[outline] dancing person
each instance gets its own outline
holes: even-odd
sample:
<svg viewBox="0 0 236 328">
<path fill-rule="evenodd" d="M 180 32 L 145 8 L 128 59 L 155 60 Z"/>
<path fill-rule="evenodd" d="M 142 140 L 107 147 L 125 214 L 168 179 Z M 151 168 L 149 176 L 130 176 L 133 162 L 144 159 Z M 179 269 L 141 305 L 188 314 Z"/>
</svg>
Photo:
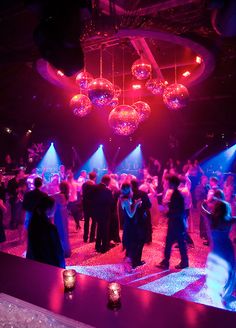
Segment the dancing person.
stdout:
<svg viewBox="0 0 236 328">
<path fill-rule="evenodd" d="M 65 268 L 65 264 L 64 253 L 56 226 L 50 222 L 50 219 L 48 215 L 48 211 L 52 210 L 54 203 L 54 198 L 47 196 L 42 198 L 40 202 L 34 210 L 32 217 L 29 224 L 28 233 L 28 238 L 26 258 L 37 261 L 43 263 L 48 264 L 62 268 Z"/>
<path fill-rule="evenodd" d="M 118 212 L 118 202 L 120 195 L 120 189 L 119 189 L 117 181 L 113 178 L 112 177 L 114 174 L 112 175 L 111 173 L 110 177 L 111 177 L 111 181 L 109 185 L 109 188 L 112 192 L 112 194 L 114 202 L 112 207 L 111 216 L 109 233 L 109 237 L 110 247 L 119 244 L 121 241 L 119 233 L 120 229 L 120 222 Z M 112 241 L 113 243 L 110 242 Z"/>
<path fill-rule="evenodd" d="M 72 171 L 68 171 L 67 176 L 67 182 L 69 186 L 69 197 L 68 208 L 69 212 L 73 218 L 75 222 L 76 226 L 76 230 L 81 229 L 80 223 L 81 215 L 78 202 L 78 194 L 77 192 L 78 184 L 74 179 L 73 173 Z"/>
<path fill-rule="evenodd" d="M 141 259 L 142 251 L 144 244 L 145 243 L 151 243 L 152 241 L 152 231 L 151 214 L 150 209 L 152 208 L 152 204 L 150 200 L 149 195 L 145 192 L 140 190 L 139 187 L 138 181 L 133 179 L 131 182 L 131 186 L 133 194 L 132 197 L 133 204 L 134 203 L 138 200 L 141 200 L 141 204 L 137 209 L 136 213 L 135 214 L 135 218 L 137 222 L 137 241 L 138 241 L 136 253 L 137 254 L 136 259 L 136 263 L 142 263 Z"/>
<path fill-rule="evenodd" d="M 207 195 L 210 187 L 208 183 L 208 177 L 204 175 L 201 176 L 200 182 L 197 186 L 195 190 L 195 197 L 197 204 L 198 213 L 200 214 L 199 224 L 199 228 L 200 238 L 205 241 L 204 242 L 206 246 L 209 245 L 209 239 L 207 231 L 207 227 L 204 216 L 203 215 L 201 209 L 202 202 L 207 199 Z"/>
<path fill-rule="evenodd" d="M 132 206 L 132 196 L 131 185 L 128 183 L 124 183 L 121 187 L 120 205 L 122 210 L 123 220 L 124 224 L 123 225 L 123 234 L 122 241 L 123 247 L 126 252 L 126 257 L 128 262 L 132 268 L 137 268 L 135 267 L 145 264 L 141 259 L 143 246 L 145 241 L 141 232 L 141 239 L 140 236 L 140 227 L 138 224 L 138 220 L 140 217 L 135 216 L 137 209 L 142 203 L 141 199 L 137 199 Z"/>
<path fill-rule="evenodd" d="M 236 218 L 231 216 L 231 208 L 229 203 L 225 201 L 223 190 L 218 189 L 214 193 L 210 209 L 208 207 L 208 201 L 204 201 L 202 205 L 203 214 L 206 216 L 209 221 L 211 240 L 210 238 L 211 249 L 207 261 L 207 282 L 208 290 L 214 301 L 220 306 L 224 306 L 230 298 L 235 287 L 235 259 L 234 248 L 229 236 L 232 224 L 236 222 Z"/>
<path fill-rule="evenodd" d="M 25 226 L 27 230 L 33 212 L 40 202 L 41 202 L 42 198 L 44 198 L 48 195 L 45 192 L 41 191 L 41 188 L 43 183 L 42 178 L 38 177 L 37 176 L 34 180 L 34 187 L 35 189 L 31 191 L 25 193 L 24 196 L 22 205 L 24 210 L 26 211 L 25 218 Z"/>
<path fill-rule="evenodd" d="M 14 230 L 15 229 L 16 229 L 17 224 L 16 209 L 17 193 L 17 189 L 20 181 L 21 181 L 24 179 L 25 175 L 23 170 L 17 170 L 15 173 L 15 177 L 8 181 L 7 189 L 9 200 L 10 208 L 11 212 L 10 221 L 10 229 Z"/>
<path fill-rule="evenodd" d="M 185 238 L 186 234 L 185 213 L 184 199 L 181 193 L 178 189 L 180 182 L 179 178 L 176 176 L 169 176 L 168 181 L 169 187 L 163 200 L 163 204 L 168 206 L 167 216 L 168 220 L 168 227 L 167 231 L 166 242 L 164 252 L 164 258 L 157 267 L 164 269 L 169 269 L 169 262 L 171 254 L 171 249 L 173 244 L 177 241 L 181 257 L 181 262 L 174 268 L 178 269 L 182 269 L 189 266 L 186 243 Z"/>
<path fill-rule="evenodd" d="M 88 241 L 88 235 L 89 237 L 89 242 L 93 242 L 95 241 L 96 221 L 94 213 L 94 201 L 95 189 L 97 174 L 94 172 L 90 172 L 89 175 L 89 180 L 86 181 L 82 186 L 82 202 L 83 206 L 84 224 L 84 230 L 83 239 L 85 243 Z M 90 217 L 92 222 L 91 225 L 91 229 L 90 226 Z M 89 232 L 89 227 L 90 229 L 90 235 Z"/>
<path fill-rule="evenodd" d="M 104 175 L 101 180 L 101 181 L 96 187 L 94 198 L 94 213 L 97 223 L 97 230 L 95 248 L 97 252 L 106 253 L 109 249 L 109 234 L 110 224 L 112 209 L 114 205 L 114 201 L 111 190 L 108 188 L 110 181 L 110 175 Z"/>
<path fill-rule="evenodd" d="M 186 242 L 188 246 L 193 248 L 194 247 L 194 243 L 189 233 L 190 232 L 192 231 L 192 226 L 191 228 L 192 222 L 190 222 L 191 218 L 190 217 L 190 211 L 192 207 L 192 196 L 190 190 L 187 186 L 185 177 L 181 177 L 181 182 L 178 188 L 184 198 L 185 216 L 186 233 L 185 238 L 186 238 Z"/>
<path fill-rule="evenodd" d="M 71 249 L 69 241 L 69 227 L 68 216 L 69 216 L 67 207 L 68 203 L 69 195 L 69 186 L 67 182 L 66 181 L 62 181 L 59 185 L 59 189 L 60 189 L 59 193 L 54 194 L 53 197 L 55 201 L 55 205 L 54 222 L 57 228 L 64 253 L 65 258 L 67 258 L 71 256 Z"/>
<path fill-rule="evenodd" d="M 5 242 L 6 240 L 6 238 L 5 231 L 3 223 L 3 214 L 6 213 L 7 209 L 2 199 L 0 197 L 0 251 L 1 249 L 1 243 Z"/>
<path fill-rule="evenodd" d="M 25 210 L 23 207 L 23 202 L 25 193 L 26 195 L 27 189 L 27 182 L 23 180 L 19 182 L 17 190 L 16 210 L 16 219 L 17 217 L 16 225 L 18 232 L 19 238 L 19 242 L 22 243 L 24 242 L 26 238 L 26 234 L 24 225 L 25 221 Z"/>
</svg>

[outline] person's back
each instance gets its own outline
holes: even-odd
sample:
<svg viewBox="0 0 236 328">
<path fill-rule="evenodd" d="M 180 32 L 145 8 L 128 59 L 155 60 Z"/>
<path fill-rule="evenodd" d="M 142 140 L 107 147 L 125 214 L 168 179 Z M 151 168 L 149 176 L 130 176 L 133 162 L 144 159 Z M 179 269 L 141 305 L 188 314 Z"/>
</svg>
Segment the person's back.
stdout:
<svg viewBox="0 0 236 328">
<path fill-rule="evenodd" d="M 56 226 L 52 224 L 47 216 L 46 211 L 52 208 L 54 203 L 53 199 L 48 196 L 41 200 L 41 201 L 37 208 L 34 211 L 29 224 L 28 231 L 28 241 L 26 258 L 38 261 L 43 263 L 48 264 L 55 266 L 64 268 L 65 266 L 64 253 L 61 244 Z"/>
</svg>

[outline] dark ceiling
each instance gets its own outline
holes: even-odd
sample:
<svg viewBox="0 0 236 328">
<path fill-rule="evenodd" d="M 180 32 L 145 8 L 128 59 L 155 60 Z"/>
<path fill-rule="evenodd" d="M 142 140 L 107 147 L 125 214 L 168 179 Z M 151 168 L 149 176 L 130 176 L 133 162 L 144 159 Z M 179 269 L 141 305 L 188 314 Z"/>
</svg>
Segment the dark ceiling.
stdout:
<svg viewBox="0 0 236 328">
<path fill-rule="evenodd" d="M 236 136 L 235 118 L 236 84 L 236 38 L 220 36 L 213 28 L 211 22 L 211 11 L 209 1 L 193 0 L 174 1 L 170 0 L 155 1 L 151 0 L 122 0 L 112 1 L 117 5 L 116 14 L 119 19 L 119 29 L 153 29 L 188 38 L 201 44 L 213 53 L 215 60 L 215 69 L 208 78 L 195 85 L 189 87 L 190 101 L 187 107 L 181 113 L 174 113 L 165 108 L 161 100 L 150 96 L 144 97 L 152 107 L 151 119 L 143 124 L 131 138 L 114 137 L 107 123 L 108 113 L 100 110 L 82 119 L 74 117 L 69 108 L 68 103 L 71 95 L 66 91 L 50 83 L 41 77 L 36 69 L 36 62 L 40 55 L 33 39 L 33 32 L 37 22 L 35 15 L 25 7 L 22 1 L 12 1 L 2 0 L 0 4 L 0 125 L 2 156 L 10 147 L 17 155 L 32 142 L 47 142 L 52 139 L 58 142 L 58 147 L 65 148 L 77 147 L 79 151 L 85 158 L 97 144 L 106 143 L 115 148 L 119 144 L 142 142 L 146 147 L 147 153 L 164 158 L 170 154 L 163 155 L 168 147 L 173 151 L 170 140 L 174 139 L 176 156 L 186 157 L 198 150 L 206 143 L 232 143 Z M 149 39 L 150 46 L 156 52 L 159 59 L 168 62 L 173 62 L 173 50 L 167 43 Z M 127 70 L 130 65 L 138 56 L 133 47 L 125 43 L 125 54 Z M 94 61 L 92 55 L 87 54 L 87 67 L 95 72 L 95 62 L 99 60 L 99 53 Z M 109 0 L 100 0 L 100 10 L 106 13 L 109 7 Z M 118 79 L 121 71 L 121 61 L 118 54 L 118 63 L 115 68 Z M 28 129 L 32 129 L 31 139 L 25 141 L 23 136 Z M 11 134 L 6 133 L 6 126 L 13 130 Z M 165 72 L 168 78 L 174 71 Z M 105 71 L 107 61 L 103 64 Z M 121 45 L 117 44 L 117 52 Z M 103 54 L 109 53 L 109 49 Z"/>
</svg>

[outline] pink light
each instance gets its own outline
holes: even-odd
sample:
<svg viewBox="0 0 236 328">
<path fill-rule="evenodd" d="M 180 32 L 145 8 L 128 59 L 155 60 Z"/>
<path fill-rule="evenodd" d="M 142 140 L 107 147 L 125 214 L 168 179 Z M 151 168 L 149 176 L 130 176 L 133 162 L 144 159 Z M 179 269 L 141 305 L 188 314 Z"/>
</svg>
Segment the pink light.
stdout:
<svg viewBox="0 0 236 328">
<path fill-rule="evenodd" d="M 185 77 L 187 77 L 191 75 L 192 74 L 188 71 L 185 71 L 182 75 Z"/>
<path fill-rule="evenodd" d="M 133 84 L 132 87 L 134 90 L 137 90 L 142 88 L 143 87 L 139 84 Z"/>
<path fill-rule="evenodd" d="M 200 56 L 196 56 L 195 61 L 197 62 L 195 63 L 201 64 L 202 62 L 202 58 Z"/>
<path fill-rule="evenodd" d="M 64 76 L 64 73 L 62 71 L 58 70 L 57 71 L 57 75 L 62 76 Z"/>
</svg>

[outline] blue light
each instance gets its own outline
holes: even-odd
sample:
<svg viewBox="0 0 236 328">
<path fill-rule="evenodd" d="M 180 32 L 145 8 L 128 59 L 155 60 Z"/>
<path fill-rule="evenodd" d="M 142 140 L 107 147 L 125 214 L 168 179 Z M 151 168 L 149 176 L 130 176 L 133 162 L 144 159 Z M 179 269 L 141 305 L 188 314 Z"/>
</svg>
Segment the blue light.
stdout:
<svg viewBox="0 0 236 328">
<path fill-rule="evenodd" d="M 236 144 L 232 146 L 221 152 L 213 157 L 209 158 L 202 163 L 201 165 L 204 171 L 206 171 L 210 169 L 212 171 L 216 171 L 220 169 L 221 171 L 226 172 L 230 171 L 230 170 L 235 159 L 236 145 Z"/>
<path fill-rule="evenodd" d="M 101 144 L 100 143 L 99 148 L 103 148 L 103 145 Z"/>
<path fill-rule="evenodd" d="M 137 174 L 139 170 L 143 168 L 144 164 L 142 152 L 141 147 L 141 145 L 139 145 L 129 154 L 128 154 L 116 168 L 116 172 L 125 173 Z"/>
<path fill-rule="evenodd" d="M 98 148 L 91 156 L 86 162 L 87 163 L 83 164 L 76 176 L 79 176 L 80 171 L 82 170 L 86 170 L 87 172 L 91 172 L 92 170 L 97 169 L 98 171 L 99 178 L 98 179 L 107 172 L 107 167 L 108 167 L 106 158 L 104 154 L 103 147 L 103 145 L 100 145 Z"/>
<path fill-rule="evenodd" d="M 58 172 L 59 168 L 59 167 L 61 164 L 60 158 L 59 157 L 54 147 L 53 141 L 50 145 L 50 146 L 44 156 L 41 160 L 37 167 L 38 171 L 41 172 L 45 169 L 49 176 L 52 173 Z"/>
</svg>

